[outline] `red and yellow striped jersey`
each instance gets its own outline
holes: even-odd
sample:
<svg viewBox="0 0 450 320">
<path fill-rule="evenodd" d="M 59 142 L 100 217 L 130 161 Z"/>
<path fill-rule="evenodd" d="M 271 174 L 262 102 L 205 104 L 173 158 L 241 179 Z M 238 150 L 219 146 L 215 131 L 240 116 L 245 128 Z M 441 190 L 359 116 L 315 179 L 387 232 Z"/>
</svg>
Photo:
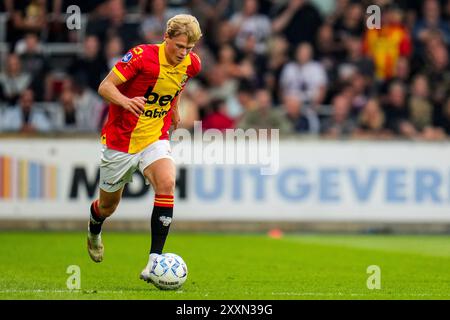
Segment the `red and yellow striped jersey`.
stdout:
<svg viewBox="0 0 450 320">
<path fill-rule="evenodd" d="M 167 60 L 164 52 L 165 44 L 147 44 L 139 45 L 130 50 L 111 70 L 124 82 L 117 87 L 121 93 L 129 98 L 140 96 L 147 98 L 145 110 L 138 118 L 117 104 L 110 103 L 108 119 L 102 130 L 102 143 L 115 150 L 130 153 L 136 153 L 157 140 L 168 139 L 168 133 L 171 123 L 171 115 L 172 107 L 176 102 L 178 96 L 185 86 L 187 81 L 199 73 L 201 68 L 201 63 L 199 58 L 196 54 L 191 52 L 184 60 L 175 67 L 170 65 Z"/>
<path fill-rule="evenodd" d="M 388 25 L 383 27 L 380 29 L 369 29 L 365 34 L 363 42 L 363 50 L 365 54 L 373 59 L 376 67 L 376 75 L 378 79 L 386 80 L 395 76 L 396 67 L 399 56 L 410 56 L 412 49 L 412 45 L 409 33 L 406 28 L 401 25 Z"/>
</svg>

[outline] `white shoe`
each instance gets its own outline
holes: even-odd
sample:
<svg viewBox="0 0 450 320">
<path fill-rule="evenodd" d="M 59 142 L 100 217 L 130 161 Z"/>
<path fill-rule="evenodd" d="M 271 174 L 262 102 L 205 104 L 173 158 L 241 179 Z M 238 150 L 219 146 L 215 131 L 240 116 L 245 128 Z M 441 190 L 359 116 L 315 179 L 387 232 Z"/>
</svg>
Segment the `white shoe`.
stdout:
<svg viewBox="0 0 450 320">
<path fill-rule="evenodd" d="M 101 233 L 97 235 L 93 234 L 92 235 L 90 231 L 88 231 L 87 244 L 89 254 L 92 260 L 97 263 L 102 261 L 103 260 L 104 248 L 101 237 Z"/>
<path fill-rule="evenodd" d="M 154 260 L 156 260 L 158 255 L 159 254 L 152 253 L 154 254 L 150 254 L 149 259 L 147 266 L 143 269 L 140 275 L 140 278 L 148 283 L 153 283 L 150 276 L 151 270 Z"/>
</svg>

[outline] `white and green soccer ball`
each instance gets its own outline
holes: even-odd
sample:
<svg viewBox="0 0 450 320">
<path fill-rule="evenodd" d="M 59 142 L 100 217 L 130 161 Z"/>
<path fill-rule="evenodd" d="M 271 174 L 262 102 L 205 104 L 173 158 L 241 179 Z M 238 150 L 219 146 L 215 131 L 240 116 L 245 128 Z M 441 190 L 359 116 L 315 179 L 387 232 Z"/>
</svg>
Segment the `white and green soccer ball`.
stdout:
<svg viewBox="0 0 450 320">
<path fill-rule="evenodd" d="M 175 290 L 181 287 L 187 278 L 188 272 L 187 266 L 183 259 L 179 256 L 175 254 L 171 253 L 163 253 L 165 254 L 158 255 L 152 264 L 150 271 L 150 278 L 153 284 L 158 288 L 162 290 Z"/>
</svg>

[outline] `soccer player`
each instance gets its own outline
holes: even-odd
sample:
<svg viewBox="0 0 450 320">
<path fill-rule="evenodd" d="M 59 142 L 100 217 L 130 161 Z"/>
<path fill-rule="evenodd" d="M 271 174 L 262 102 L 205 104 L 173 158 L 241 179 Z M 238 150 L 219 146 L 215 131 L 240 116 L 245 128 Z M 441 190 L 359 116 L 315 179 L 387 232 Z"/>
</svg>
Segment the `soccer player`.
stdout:
<svg viewBox="0 0 450 320">
<path fill-rule="evenodd" d="M 102 131 L 101 140 L 103 144 L 100 168 L 99 198 L 93 201 L 90 208 L 90 217 L 87 240 L 88 252 L 93 261 L 99 262 L 103 261 L 104 248 L 101 237 L 101 228 L 105 219 L 113 214 L 119 204 L 125 183 L 131 182 L 133 173 L 138 169 L 154 189 L 155 196 L 151 218 L 151 245 L 148 263 L 142 272 L 140 278 L 148 282 L 151 263 L 162 252 L 173 216 L 175 177 L 175 167 L 170 148 L 168 131 L 171 125 L 176 129 L 180 120 L 178 109 L 180 95 L 189 79 L 197 75 L 201 67 L 200 58 L 191 50 L 202 35 L 198 20 L 191 15 L 179 14 L 168 20 L 164 40 L 161 44 L 142 44 L 131 49 L 113 68 L 99 86 L 98 93 L 110 102 L 108 119 Z"/>
</svg>

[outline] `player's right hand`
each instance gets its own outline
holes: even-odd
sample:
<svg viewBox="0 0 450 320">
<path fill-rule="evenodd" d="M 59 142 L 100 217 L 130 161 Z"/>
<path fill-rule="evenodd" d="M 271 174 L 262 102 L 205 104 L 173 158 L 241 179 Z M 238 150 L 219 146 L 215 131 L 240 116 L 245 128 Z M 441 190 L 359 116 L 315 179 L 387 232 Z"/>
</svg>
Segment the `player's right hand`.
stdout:
<svg viewBox="0 0 450 320">
<path fill-rule="evenodd" d="M 137 117 L 138 117 L 144 112 L 145 108 L 145 104 L 147 99 L 144 97 L 136 97 L 132 98 L 128 98 L 124 104 L 122 104 L 122 107 L 127 110 L 133 114 Z"/>
</svg>

